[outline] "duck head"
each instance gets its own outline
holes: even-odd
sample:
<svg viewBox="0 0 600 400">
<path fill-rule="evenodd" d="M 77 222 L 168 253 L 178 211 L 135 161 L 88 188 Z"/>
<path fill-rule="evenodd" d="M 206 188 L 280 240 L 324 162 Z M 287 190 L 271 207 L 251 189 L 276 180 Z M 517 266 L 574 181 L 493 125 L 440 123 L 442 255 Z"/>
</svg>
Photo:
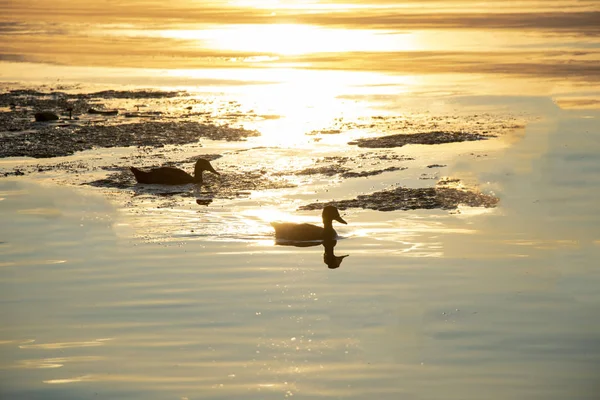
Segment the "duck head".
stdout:
<svg viewBox="0 0 600 400">
<path fill-rule="evenodd" d="M 331 225 L 332 221 L 334 220 L 339 222 L 343 224 L 347 224 L 348 223 L 344 220 L 343 220 L 339 213 L 338 209 L 334 206 L 327 206 L 323 208 L 322 217 L 322 218 L 324 225 Z"/>
<path fill-rule="evenodd" d="M 194 172 L 195 176 L 201 176 L 202 172 L 204 171 L 208 171 L 213 173 L 217 175 L 220 175 L 212 166 L 208 160 L 204 159 L 198 159 L 195 165 L 195 170 Z"/>
</svg>

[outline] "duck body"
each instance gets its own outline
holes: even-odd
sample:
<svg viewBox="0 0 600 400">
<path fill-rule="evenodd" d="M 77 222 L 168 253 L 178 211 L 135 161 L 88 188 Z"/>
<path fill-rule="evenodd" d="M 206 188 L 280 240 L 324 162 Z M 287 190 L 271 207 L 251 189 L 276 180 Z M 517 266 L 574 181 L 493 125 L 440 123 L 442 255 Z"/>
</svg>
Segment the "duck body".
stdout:
<svg viewBox="0 0 600 400">
<path fill-rule="evenodd" d="M 306 223 L 301 224 L 291 223 L 272 222 L 271 224 L 275 230 L 275 236 L 277 240 L 281 240 L 294 242 L 313 241 L 323 241 L 337 239 L 337 234 L 332 225 L 332 221 L 335 220 L 344 224 L 348 224 L 341 217 L 337 208 L 333 206 L 326 206 L 323 210 L 322 216 L 324 226 L 322 227 Z"/>
<path fill-rule="evenodd" d="M 145 184 L 155 184 L 178 185 L 194 183 L 199 184 L 203 183 L 202 172 L 206 170 L 218 175 L 219 174 L 212 166 L 208 160 L 200 159 L 196 163 L 194 176 L 180 169 L 172 167 L 164 167 L 156 168 L 146 172 L 134 167 L 130 167 L 131 172 L 133 173 L 137 182 Z"/>
<path fill-rule="evenodd" d="M 272 222 L 271 225 L 274 226 L 276 238 L 291 241 L 320 241 L 328 239 L 333 239 L 337 237 L 337 234 L 333 228 L 330 230 L 326 230 L 322 227 L 306 223 L 301 224 Z"/>
<path fill-rule="evenodd" d="M 153 169 L 147 172 L 138 169 L 132 166 L 130 169 L 134 175 L 137 182 L 147 184 L 169 184 L 173 185 L 195 183 L 196 181 L 195 177 L 180 169 L 171 167 L 162 167 Z"/>
</svg>

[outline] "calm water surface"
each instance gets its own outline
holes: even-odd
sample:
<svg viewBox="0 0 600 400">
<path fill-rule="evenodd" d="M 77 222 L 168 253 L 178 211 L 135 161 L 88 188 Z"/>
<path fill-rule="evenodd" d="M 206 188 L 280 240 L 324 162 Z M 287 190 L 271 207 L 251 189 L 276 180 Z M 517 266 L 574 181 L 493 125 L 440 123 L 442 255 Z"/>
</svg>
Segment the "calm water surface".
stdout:
<svg viewBox="0 0 600 400">
<path fill-rule="evenodd" d="M 501 208 L 479 215 L 426 211 L 380 213 L 350 209 L 343 214 L 349 225 L 338 229 L 344 237 L 334 249 L 336 255 L 348 255 L 338 269 L 328 269 L 323 260 L 323 246 L 304 248 L 273 246 L 267 223 L 245 212 L 260 205 L 247 199 L 219 213 L 209 207 L 193 212 L 194 224 L 238 222 L 259 232 L 251 241 L 190 232 L 145 241 L 135 237 L 141 218 L 122 213 L 101 194 L 79 189 L 13 179 L 1 180 L 2 230 L 0 282 L 2 306 L 1 385 L 3 398 L 280 398 L 292 396 L 303 398 L 482 398 L 564 398 L 595 399 L 598 392 L 597 373 L 600 360 L 599 283 L 598 142 L 591 136 L 598 128 L 598 113 L 558 112 L 528 126 L 524 139 L 509 149 L 483 161 L 455 161 L 456 170 L 470 171 L 501 186 Z"/>
</svg>

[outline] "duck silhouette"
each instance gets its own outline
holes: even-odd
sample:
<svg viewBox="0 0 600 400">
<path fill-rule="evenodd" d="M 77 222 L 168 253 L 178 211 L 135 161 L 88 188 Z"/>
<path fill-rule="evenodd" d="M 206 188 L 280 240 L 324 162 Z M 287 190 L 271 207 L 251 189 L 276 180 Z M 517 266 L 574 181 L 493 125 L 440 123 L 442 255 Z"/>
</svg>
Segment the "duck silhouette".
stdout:
<svg viewBox="0 0 600 400">
<path fill-rule="evenodd" d="M 275 230 L 275 239 L 279 240 L 295 242 L 312 241 L 320 241 L 333 240 L 337 238 L 337 234 L 332 225 L 333 220 L 346 224 L 348 223 L 343 220 L 339 213 L 338 209 L 334 206 L 325 206 L 322 212 L 323 227 L 318 226 L 306 223 L 301 224 L 273 222 L 271 224 Z"/>
<path fill-rule="evenodd" d="M 194 176 L 180 169 L 172 167 L 162 167 L 153 169 L 147 172 L 141 170 L 135 167 L 130 167 L 131 172 L 133 173 L 137 182 L 147 184 L 156 184 L 177 185 L 193 183 L 198 184 L 203 184 L 202 173 L 204 171 L 209 171 L 217 175 L 220 175 L 212 166 L 208 160 L 204 159 L 198 159 L 195 165 Z"/>
</svg>

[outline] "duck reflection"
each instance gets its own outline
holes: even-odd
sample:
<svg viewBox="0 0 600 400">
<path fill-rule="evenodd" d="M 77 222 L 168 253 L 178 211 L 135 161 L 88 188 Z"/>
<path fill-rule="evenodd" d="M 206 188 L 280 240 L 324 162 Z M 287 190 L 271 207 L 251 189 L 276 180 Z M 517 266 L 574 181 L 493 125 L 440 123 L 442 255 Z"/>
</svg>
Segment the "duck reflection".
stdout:
<svg viewBox="0 0 600 400">
<path fill-rule="evenodd" d="M 215 192 L 214 192 L 209 189 L 203 187 L 197 186 L 196 186 L 193 191 L 194 195 L 196 198 L 196 204 L 197 204 L 201 206 L 206 206 L 210 205 L 213 201 L 215 194 Z"/>
<path fill-rule="evenodd" d="M 324 248 L 323 259 L 324 263 L 331 269 L 335 269 L 340 267 L 342 262 L 344 258 L 350 255 L 336 256 L 334 253 L 334 248 L 337 244 L 337 240 L 327 240 L 322 243 Z"/>
<path fill-rule="evenodd" d="M 337 244 L 337 240 L 333 239 L 325 240 L 321 242 L 316 241 L 310 242 L 298 242 L 283 240 L 276 239 L 275 244 L 283 246 L 306 247 L 311 247 L 315 246 L 322 245 L 324 249 L 323 258 L 323 262 L 327 265 L 329 269 L 335 269 L 340 267 L 342 262 L 344 258 L 348 257 L 350 255 L 336 256 L 334 252 L 334 248 Z"/>
<path fill-rule="evenodd" d="M 207 206 L 212 203 L 213 199 L 211 198 L 197 198 L 196 201 L 197 204 L 203 206 Z"/>
</svg>

